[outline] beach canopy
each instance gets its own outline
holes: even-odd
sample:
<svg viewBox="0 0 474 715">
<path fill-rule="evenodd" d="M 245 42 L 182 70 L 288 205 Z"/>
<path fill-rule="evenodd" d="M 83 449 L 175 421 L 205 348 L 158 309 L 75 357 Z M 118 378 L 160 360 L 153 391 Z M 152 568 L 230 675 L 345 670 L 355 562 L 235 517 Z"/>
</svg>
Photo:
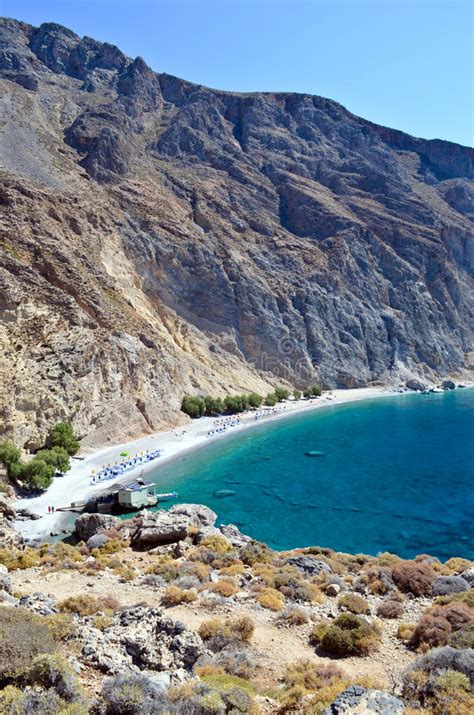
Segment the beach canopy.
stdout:
<svg viewBox="0 0 474 715">
<path fill-rule="evenodd" d="M 119 456 L 128 456 L 128 452 L 124 452 L 126 451 L 122 452 L 121 452 Z"/>
</svg>

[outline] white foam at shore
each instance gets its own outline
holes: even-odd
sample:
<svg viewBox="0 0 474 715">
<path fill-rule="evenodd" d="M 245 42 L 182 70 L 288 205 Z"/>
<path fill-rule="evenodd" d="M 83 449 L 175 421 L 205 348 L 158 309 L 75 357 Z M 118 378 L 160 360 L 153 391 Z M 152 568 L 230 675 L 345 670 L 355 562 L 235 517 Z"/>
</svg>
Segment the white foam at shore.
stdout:
<svg viewBox="0 0 474 715">
<path fill-rule="evenodd" d="M 57 530 L 64 516 L 62 512 L 48 513 L 48 507 L 58 508 L 68 506 L 73 502 L 84 502 L 90 497 L 122 482 L 131 480 L 143 473 L 156 469 L 161 464 L 182 454 L 187 451 L 260 424 L 330 405 L 343 404 L 354 401 L 399 394 L 389 387 L 369 387 L 353 389 L 334 390 L 320 398 L 310 400 L 288 401 L 283 405 L 286 408 L 256 420 L 251 412 L 240 420 L 239 424 L 209 438 L 207 433 L 213 431 L 215 418 L 205 417 L 193 421 L 183 428 L 165 432 L 160 432 L 126 443 L 105 447 L 81 459 L 71 459 L 71 468 L 63 477 L 55 477 L 50 488 L 39 496 L 20 499 L 12 505 L 17 509 L 26 508 L 31 512 L 41 515 L 41 519 L 15 522 L 15 527 L 28 539 L 45 538 Z M 163 456 L 145 464 L 139 464 L 125 475 L 118 476 L 116 480 L 91 485 L 92 471 L 96 473 L 105 465 L 123 461 L 120 452 L 126 451 L 132 457 L 142 452 L 163 449 Z"/>
</svg>

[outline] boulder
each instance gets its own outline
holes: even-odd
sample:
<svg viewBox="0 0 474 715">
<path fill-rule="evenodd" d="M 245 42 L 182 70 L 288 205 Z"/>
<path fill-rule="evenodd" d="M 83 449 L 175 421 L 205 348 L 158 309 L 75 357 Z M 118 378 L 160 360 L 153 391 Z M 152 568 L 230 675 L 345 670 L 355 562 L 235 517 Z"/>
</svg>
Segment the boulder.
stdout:
<svg viewBox="0 0 474 715">
<path fill-rule="evenodd" d="M 466 591 L 470 589 L 470 583 L 461 576 L 452 575 L 454 576 L 440 576 L 435 579 L 432 585 L 432 594 L 436 596 L 447 595 L 454 593 Z"/>
<path fill-rule="evenodd" d="M 409 380 L 405 383 L 405 384 L 408 389 L 414 391 L 423 391 L 427 389 L 427 386 L 419 381 L 420 380 L 413 379 Z"/>
<path fill-rule="evenodd" d="M 454 390 L 456 386 L 454 382 L 451 380 L 444 380 L 441 384 L 442 389 L 447 390 Z"/>
<path fill-rule="evenodd" d="M 219 528 L 222 534 L 233 547 L 238 548 L 244 547 L 247 544 L 252 542 L 252 540 L 249 536 L 242 534 L 238 528 L 232 524 L 227 525 L 221 525 Z"/>
<path fill-rule="evenodd" d="M 148 549 L 167 544 L 171 544 L 183 540 L 189 536 L 195 536 L 201 538 L 214 530 L 214 526 L 217 516 L 211 509 L 201 505 L 184 504 L 174 506 L 167 512 L 161 510 L 155 513 L 143 512 L 141 518 L 137 520 L 137 527 L 131 538 L 132 545 L 140 549 Z"/>
<path fill-rule="evenodd" d="M 108 536 L 104 534 L 95 534 L 88 539 L 86 543 L 89 550 L 95 549 L 96 548 L 100 548 L 106 545 L 109 540 Z"/>
<path fill-rule="evenodd" d="M 339 584 L 335 583 L 331 583 L 326 587 L 325 594 L 332 597 L 338 596 L 341 591 L 341 588 Z"/>
<path fill-rule="evenodd" d="M 89 538 L 103 530 L 116 528 L 122 522 L 119 518 L 108 514 L 92 513 L 82 514 L 75 522 L 75 532 L 80 539 L 87 542 Z"/>
<path fill-rule="evenodd" d="M 138 606 L 132 606 L 121 610 L 114 615 L 112 624 L 101 631 L 87 624 L 78 626 L 78 635 L 83 643 L 82 655 L 89 662 L 97 666 L 104 672 L 114 674 L 125 670 L 171 672 L 184 668 L 189 671 L 200 657 L 208 653 L 203 642 L 197 634 L 188 630 L 183 623 L 168 618 L 161 609 Z"/>
<path fill-rule="evenodd" d="M 6 574 L 2 573 L 0 573 L 0 591 L 5 591 L 10 594 L 12 593 L 12 582 L 10 576 Z"/>
<path fill-rule="evenodd" d="M 25 596 L 20 599 L 20 606 L 28 609 L 40 615 L 45 616 L 52 615 L 58 613 L 58 609 L 56 607 L 56 603 L 55 599 L 40 592 L 36 592 L 31 595 Z"/>
<path fill-rule="evenodd" d="M 332 571 L 329 565 L 313 556 L 309 555 L 299 555 L 288 558 L 286 563 L 296 567 L 306 574 L 313 576 L 318 575 L 322 572 L 331 573 Z"/>
<path fill-rule="evenodd" d="M 463 579 L 469 583 L 471 587 L 474 587 L 474 567 L 470 567 L 464 571 L 460 574 Z"/>
<path fill-rule="evenodd" d="M 0 496 L 0 517 L 3 517 L 5 519 L 14 520 L 16 517 L 16 512 L 13 508 L 6 500 L 3 496 Z"/>
<path fill-rule="evenodd" d="M 404 711 L 404 705 L 402 701 L 385 691 L 368 689 L 355 685 L 350 686 L 337 697 L 335 701 L 324 710 L 324 715 L 354 715 L 358 714 L 369 715 L 401 715 Z"/>
<path fill-rule="evenodd" d="M 9 549 L 16 549 L 21 548 L 24 542 L 22 535 L 5 519 L 0 519 L 0 548 Z"/>
</svg>

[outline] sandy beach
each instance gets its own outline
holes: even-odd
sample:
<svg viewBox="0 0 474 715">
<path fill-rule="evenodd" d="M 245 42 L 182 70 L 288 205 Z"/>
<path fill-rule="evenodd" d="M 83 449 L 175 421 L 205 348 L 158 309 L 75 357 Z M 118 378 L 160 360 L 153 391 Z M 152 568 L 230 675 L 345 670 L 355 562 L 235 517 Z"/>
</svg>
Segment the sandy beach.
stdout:
<svg viewBox="0 0 474 715">
<path fill-rule="evenodd" d="M 64 476 L 55 478 L 48 490 L 38 496 L 20 499 L 13 504 L 16 509 L 27 508 L 30 512 L 40 515 L 40 519 L 20 521 L 15 522 L 16 528 L 28 539 L 46 538 L 61 529 L 64 513 L 59 511 L 48 513 L 48 507 L 60 508 L 68 506 L 73 502 L 83 502 L 88 498 L 121 483 L 130 481 L 140 475 L 156 469 L 162 464 L 189 451 L 262 423 L 267 423 L 324 407 L 397 394 L 392 388 L 384 386 L 339 390 L 335 389 L 317 399 L 281 402 L 274 408 L 260 408 L 258 420 L 253 411 L 240 416 L 239 424 L 208 437 L 215 429 L 216 418 L 204 417 L 171 431 L 155 433 L 129 442 L 105 447 L 90 454 L 71 459 L 71 468 Z M 108 464 L 114 464 L 121 461 L 120 452 L 127 452 L 130 457 L 157 449 L 162 449 L 162 456 L 146 464 L 140 464 L 114 480 L 92 484 L 92 475 Z"/>
</svg>

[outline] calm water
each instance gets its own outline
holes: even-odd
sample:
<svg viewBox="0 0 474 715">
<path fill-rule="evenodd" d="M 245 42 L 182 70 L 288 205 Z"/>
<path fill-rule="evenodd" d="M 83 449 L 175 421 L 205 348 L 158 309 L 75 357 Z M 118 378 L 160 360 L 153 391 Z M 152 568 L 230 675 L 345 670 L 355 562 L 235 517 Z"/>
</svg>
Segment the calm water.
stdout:
<svg viewBox="0 0 474 715">
<path fill-rule="evenodd" d="M 220 523 L 234 523 L 244 531 L 278 549 L 315 545 L 332 547 L 337 550 L 375 554 L 386 549 L 409 558 L 423 551 L 443 558 L 456 555 L 474 558 L 474 494 L 473 487 L 474 445 L 473 431 L 474 389 L 462 389 L 442 394 L 418 395 L 411 394 L 325 408 L 308 415 L 290 418 L 273 424 L 259 426 L 196 451 L 156 470 L 151 476 L 161 491 L 175 490 L 179 492 L 179 501 L 204 503 L 217 512 Z M 235 491 L 235 495 L 217 499 L 214 492 L 222 489 Z M 304 456 L 309 449 L 325 452 L 321 458 Z"/>
</svg>

